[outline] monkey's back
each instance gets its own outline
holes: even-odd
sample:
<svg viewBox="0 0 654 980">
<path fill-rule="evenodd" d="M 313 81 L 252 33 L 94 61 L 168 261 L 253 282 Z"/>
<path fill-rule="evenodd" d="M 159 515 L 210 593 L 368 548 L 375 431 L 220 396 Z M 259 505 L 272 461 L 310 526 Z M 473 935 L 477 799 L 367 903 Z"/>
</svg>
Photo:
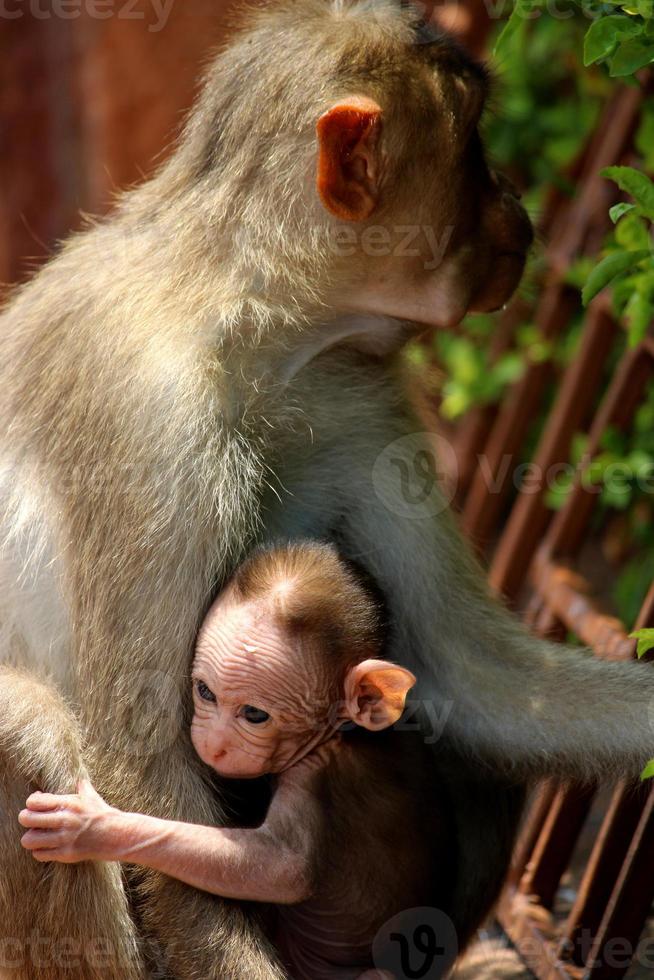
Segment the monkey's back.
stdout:
<svg viewBox="0 0 654 980">
<path fill-rule="evenodd" d="M 372 964 L 372 942 L 382 926 L 397 914 L 416 907 L 429 907 L 447 912 L 451 908 L 456 860 L 447 796 L 435 768 L 433 746 L 426 746 L 420 732 L 391 730 L 375 733 L 357 729 L 342 736 L 342 750 L 336 751 L 317 783 L 316 791 L 325 817 L 315 870 L 316 892 L 311 899 L 296 906 L 284 907 L 280 914 L 281 940 L 291 964 L 291 975 L 298 980 L 356 976 Z"/>
</svg>

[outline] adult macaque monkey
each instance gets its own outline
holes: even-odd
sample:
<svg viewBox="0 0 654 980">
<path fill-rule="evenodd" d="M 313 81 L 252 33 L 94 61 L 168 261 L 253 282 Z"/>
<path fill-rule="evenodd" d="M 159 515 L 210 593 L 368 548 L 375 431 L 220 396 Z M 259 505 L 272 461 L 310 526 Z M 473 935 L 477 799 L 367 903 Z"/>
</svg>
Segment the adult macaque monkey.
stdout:
<svg viewBox="0 0 654 980">
<path fill-rule="evenodd" d="M 492 901 L 504 873 L 521 797 L 520 780 L 550 772 L 572 777 L 637 772 L 654 748 L 648 712 L 654 697 L 654 676 L 645 664 L 605 664 L 533 638 L 493 601 L 436 491 L 401 498 L 402 471 L 412 472 L 421 443 L 392 356 L 422 323 L 446 328 L 470 309 L 491 310 L 506 302 L 518 282 L 531 238 L 530 222 L 506 183 L 487 169 L 476 127 L 486 94 L 486 75 L 447 40 L 416 24 L 416 13 L 393 3 L 297 0 L 254 13 L 243 34 L 216 60 L 176 151 L 154 179 L 122 198 L 113 216 L 76 237 L 13 299 L 0 324 L 2 574 L 0 618 L 5 658 L 51 673 L 75 704 L 86 743 L 85 763 L 95 785 L 111 805 L 193 823 L 220 823 L 220 794 L 189 745 L 186 679 L 196 632 L 216 590 L 253 542 L 274 538 L 328 537 L 367 568 L 389 599 L 393 633 L 388 656 L 419 676 L 418 694 L 440 717 L 451 708 L 440 750 L 445 807 L 453 808 L 460 849 L 458 926 L 464 938 Z M 134 876 L 129 886 L 140 934 L 151 938 L 168 973 L 178 978 L 276 978 L 283 974 L 250 908 L 226 903 L 155 873 Z M 61 977 L 43 941 L 34 965 L 31 903 L 45 899 L 61 910 L 51 945 L 72 934 L 65 913 L 83 903 L 95 937 L 107 936 L 107 897 L 93 907 L 93 889 L 63 866 L 50 878 L 21 851 L 13 812 L 1 854 L 0 920 L 11 938 L 15 977 Z M 0 771 L 3 792 L 12 800 L 52 789 L 44 761 L 50 715 L 35 684 L 34 702 L 21 703 L 30 738 L 3 723 L 2 745 L 12 747 Z M 100 970 L 84 957 L 76 975 L 131 979 L 141 970 L 135 958 L 117 956 Z M 79 773 L 63 756 L 55 790 L 74 790 Z M 115 922 L 124 921 L 124 897 L 116 877 L 103 883 L 114 892 Z M 122 943 L 128 950 L 134 938 L 126 923 Z"/>
</svg>

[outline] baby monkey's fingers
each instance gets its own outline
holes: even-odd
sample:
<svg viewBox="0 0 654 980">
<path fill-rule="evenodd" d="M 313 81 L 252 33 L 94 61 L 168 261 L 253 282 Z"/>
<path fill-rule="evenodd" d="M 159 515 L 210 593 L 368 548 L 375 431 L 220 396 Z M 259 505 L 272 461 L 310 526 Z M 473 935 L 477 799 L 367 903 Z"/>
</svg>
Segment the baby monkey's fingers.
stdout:
<svg viewBox="0 0 654 980">
<path fill-rule="evenodd" d="M 50 851 L 62 848 L 69 840 L 69 834 L 64 831 L 59 830 L 39 829 L 34 828 L 27 831 L 21 838 L 21 844 L 26 850 L 35 851 Z"/>
<path fill-rule="evenodd" d="M 57 857 L 57 851 L 53 850 L 33 850 L 31 853 L 34 859 L 42 863 L 48 862 L 61 861 L 61 859 Z M 67 862 L 62 862 L 63 863 L 69 863 Z"/>
<path fill-rule="evenodd" d="M 79 795 L 75 794 L 61 795 L 48 793 L 36 792 L 29 796 L 26 802 L 26 806 L 31 810 L 39 810 L 43 811 L 59 809 L 63 807 L 78 807 L 80 803 Z"/>
<path fill-rule="evenodd" d="M 64 828 L 66 824 L 66 815 L 65 811 L 59 810 L 50 810 L 44 811 L 40 810 L 24 809 L 18 814 L 18 820 L 21 826 L 31 828 L 39 828 L 51 830 Z"/>
<path fill-rule="evenodd" d="M 76 863 L 84 859 L 77 853 L 72 845 L 70 832 L 41 829 L 30 829 L 23 835 L 21 842 L 22 846 L 31 853 L 34 859 L 41 862 L 55 861 L 62 863 Z"/>
</svg>

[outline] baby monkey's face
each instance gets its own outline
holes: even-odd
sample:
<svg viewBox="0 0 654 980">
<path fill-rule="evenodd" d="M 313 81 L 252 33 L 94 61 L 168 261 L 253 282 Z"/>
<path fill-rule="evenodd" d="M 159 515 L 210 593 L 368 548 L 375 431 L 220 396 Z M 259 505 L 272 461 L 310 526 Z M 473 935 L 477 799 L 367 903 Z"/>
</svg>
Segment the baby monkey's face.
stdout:
<svg viewBox="0 0 654 980">
<path fill-rule="evenodd" d="M 339 724 L 338 707 L 329 704 L 330 686 L 319 652 L 301 648 L 302 641 L 277 625 L 267 610 L 253 603 L 237 604 L 227 596 L 219 596 L 207 615 L 198 639 L 192 673 L 194 708 L 191 735 L 194 748 L 203 761 L 221 775 L 236 778 L 254 778 L 263 774 L 282 772 L 330 735 Z"/>
<path fill-rule="evenodd" d="M 206 616 L 198 638 L 192 673 L 194 706 L 191 736 L 194 748 L 203 761 L 222 776 L 246 779 L 286 770 L 334 734 L 343 722 L 349 721 L 375 732 L 394 724 L 403 712 L 407 694 L 417 679 L 403 667 L 381 660 L 368 658 L 357 661 L 355 649 L 344 676 L 327 642 L 317 635 L 296 634 L 281 623 L 270 601 L 238 601 L 229 586 L 216 600 Z M 293 581 L 280 580 L 276 587 L 276 595 L 299 586 Z"/>
</svg>

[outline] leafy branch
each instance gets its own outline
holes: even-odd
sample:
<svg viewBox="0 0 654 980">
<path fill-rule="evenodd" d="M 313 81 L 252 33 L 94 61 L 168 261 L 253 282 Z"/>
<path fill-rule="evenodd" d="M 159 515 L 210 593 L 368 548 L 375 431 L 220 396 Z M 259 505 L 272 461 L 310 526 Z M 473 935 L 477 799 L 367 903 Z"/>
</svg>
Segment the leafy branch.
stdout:
<svg viewBox="0 0 654 980">
<path fill-rule="evenodd" d="M 606 286 L 612 285 L 615 314 L 625 319 L 629 341 L 633 345 L 641 341 L 654 317 L 654 257 L 652 247 L 652 224 L 654 220 L 654 184 L 645 173 L 635 168 L 615 166 L 602 171 L 603 176 L 613 180 L 631 200 L 614 204 L 609 213 L 615 228 L 601 261 L 592 269 L 581 296 L 585 305 Z M 585 67 L 606 64 L 610 76 L 638 84 L 633 76 L 641 69 L 654 64 L 654 0 L 593 0 L 589 11 L 595 18 L 585 33 L 583 57 Z M 542 16 L 546 0 L 516 0 L 513 10 L 497 41 L 494 53 L 504 55 L 530 22 Z M 654 169 L 654 114 L 648 105 L 645 109 L 636 142 L 646 165 Z"/>
<path fill-rule="evenodd" d="M 584 43 L 584 62 L 586 66 L 599 62 L 606 62 L 612 77 L 623 77 L 632 75 L 640 69 L 654 62 L 654 0 L 609 0 L 605 3 L 597 1 L 583 7 L 596 18 L 587 31 Z M 547 0 L 516 0 L 513 10 L 497 41 L 494 54 L 502 54 L 529 22 L 540 16 Z"/>
<path fill-rule="evenodd" d="M 654 62 L 654 22 L 652 18 L 654 4 L 649 0 L 635 0 L 635 2 L 617 2 L 612 5 L 621 9 L 620 13 L 605 15 L 596 20 L 589 29 L 586 35 L 584 47 L 584 62 L 586 66 L 600 61 L 607 62 L 611 77 L 622 77 L 631 75 L 640 69 Z"/>
<path fill-rule="evenodd" d="M 624 317 L 628 329 L 629 343 L 634 345 L 643 339 L 649 325 L 654 318 L 654 255 L 651 236 L 654 219 L 654 183 L 642 172 L 630 167 L 609 167 L 602 170 L 602 175 L 614 181 L 622 191 L 630 195 L 632 202 L 622 202 L 613 206 L 609 213 L 615 227 L 607 253 L 590 274 L 582 292 L 583 301 L 585 305 L 605 286 L 612 284 L 614 305 L 617 314 Z"/>
</svg>

